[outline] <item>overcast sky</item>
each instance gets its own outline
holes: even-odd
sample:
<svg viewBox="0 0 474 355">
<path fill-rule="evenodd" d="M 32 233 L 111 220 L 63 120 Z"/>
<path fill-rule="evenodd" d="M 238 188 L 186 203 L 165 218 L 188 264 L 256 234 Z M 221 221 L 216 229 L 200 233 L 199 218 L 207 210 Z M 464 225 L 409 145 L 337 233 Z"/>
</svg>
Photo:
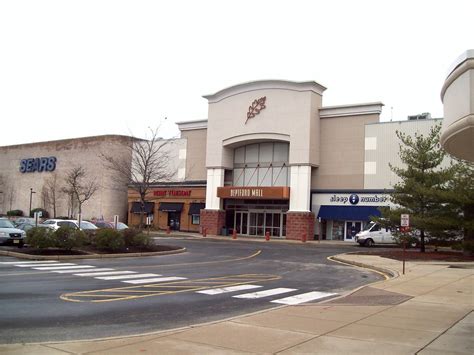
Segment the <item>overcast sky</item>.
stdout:
<svg viewBox="0 0 474 355">
<path fill-rule="evenodd" d="M 1 0 L 0 5 L 0 115 L 2 128 L 0 146 L 103 134 L 131 134 L 144 137 L 148 127 L 162 126 L 164 137 L 176 136 L 178 131 L 174 122 L 207 118 L 207 102 L 202 96 L 239 83 L 262 79 L 313 80 L 327 87 L 323 97 L 323 106 L 380 101 L 385 104 L 381 121 L 406 119 L 406 115 L 429 112 L 436 118 L 443 115 L 440 91 L 450 65 L 464 51 L 474 47 L 474 1 L 257 1 L 99 1 L 42 1 Z"/>
</svg>

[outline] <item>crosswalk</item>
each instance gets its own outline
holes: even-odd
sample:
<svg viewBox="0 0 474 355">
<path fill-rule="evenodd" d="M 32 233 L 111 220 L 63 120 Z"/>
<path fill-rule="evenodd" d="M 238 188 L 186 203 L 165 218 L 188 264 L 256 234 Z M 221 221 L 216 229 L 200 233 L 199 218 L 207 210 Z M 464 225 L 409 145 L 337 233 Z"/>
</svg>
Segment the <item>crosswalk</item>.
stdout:
<svg viewBox="0 0 474 355">
<path fill-rule="evenodd" d="M 156 284 L 177 281 L 189 280 L 183 277 L 150 273 L 141 273 L 129 270 L 117 270 L 113 268 L 98 267 L 91 265 L 78 265 L 74 263 L 63 263 L 53 260 L 51 261 L 30 261 L 0 262 L 0 265 L 10 266 L 54 273 L 59 274 L 68 274 L 80 277 L 91 277 L 98 280 L 105 281 L 114 281 L 137 286 L 149 284 Z M 299 289 L 281 287 L 268 289 L 261 285 L 255 284 L 240 284 L 240 285 L 202 289 L 193 292 L 199 294 L 207 296 L 216 296 L 229 293 L 232 298 L 245 300 L 268 299 L 269 302 L 286 305 L 294 305 L 323 299 L 338 295 L 334 293 L 315 291 L 300 293 Z M 288 295 L 287 297 L 274 299 L 276 296 L 280 297 L 283 295 Z"/>
</svg>

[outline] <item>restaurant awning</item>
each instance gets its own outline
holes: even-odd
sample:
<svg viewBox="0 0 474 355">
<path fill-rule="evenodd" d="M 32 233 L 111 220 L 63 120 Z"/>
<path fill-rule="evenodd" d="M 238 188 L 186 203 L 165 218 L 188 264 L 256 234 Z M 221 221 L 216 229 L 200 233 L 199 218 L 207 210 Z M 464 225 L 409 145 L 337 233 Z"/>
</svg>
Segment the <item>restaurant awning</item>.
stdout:
<svg viewBox="0 0 474 355">
<path fill-rule="evenodd" d="M 191 203 L 190 206 L 189 210 L 188 215 L 199 215 L 201 209 L 205 209 L 205 203 Z"/>
<path fill-rule="evenodd" d="M 319 210 L 318 217 L 319 218 L 327 220 L 338 220 L 361 221 L 369 221 L 371 216 L 380 217 L 382 213 L 378 210 L 378 206 L 332 206 L 322 205 Z"/>
<path fill-rule="evenodd" d="M 161 202 L 159 207 L 159 211 L 168 212 L 181 212 L 183 208 L 183 203 L 175 203 L 165 202 Z"/>
<path fill-rule="evenodd" d="M 141 206 L 141 202 L 132 202 L 130 213 L 141 213 L 142 211 Z M 147 214 L 152 214 L 154 210 L 154 202 L 145 202 L 144 211 Z"/>
</svg>

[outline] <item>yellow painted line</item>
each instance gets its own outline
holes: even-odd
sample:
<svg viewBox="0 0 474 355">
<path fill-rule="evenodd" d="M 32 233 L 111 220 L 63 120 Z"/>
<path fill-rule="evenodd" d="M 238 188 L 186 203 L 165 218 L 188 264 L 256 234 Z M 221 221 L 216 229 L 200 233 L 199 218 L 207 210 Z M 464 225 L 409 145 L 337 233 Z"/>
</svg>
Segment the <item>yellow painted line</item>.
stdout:
<svg viewBox="0 0 474 355">
<path fill-rule="evenodd" d="M 258 251 L 248 256 L 239 258 L 222 260 L 214 261 L 199 262 L 191 263 L 193 262 L 187 263 L 165 264 L 154 265 L 134 266 L 133 268 L 140 268 L 161 267 L 166 267 L 183 266 L 187 266 L 204 265 L 213 264 L 226 263 L 238 261 L 247 260 L 255 257 L 262 253 L 262 252 L 263 251 L 259 250 Z"/>
<path fill-rule="evenodd" d="M 259 282 L 271 281 L 281 279 L 279 275 L 261 274 L 243 274 L 241 275 L 234 275 L 212 278 L 171 282 L 158 284 L 153 284 L 96 290 L 75 292 L 64 294 L 59 297 L 63 300 L 74 302 L 91 302 L 96 303 L 128 300 L 155 296 L 175 294 L 187 292 L 192 292 L 210 288 L 216 288 L 234 286 Z"/>
<path fill-rule="evenodd" d="M 390 279 L 390 277 L 384 273 L 377 270 L 373 269 L 369 267 L 361 266 L 352 264 L 347 262 L 343 262 L 339 260 L 335 260 L 332 256 L 328 257 L 327 258 L 327 259 L 333 262 L 339 263 L 345 265 L 353 267 L 365 269 L 383 276 L 385 279 L 386 280 Z"/>
</svg>

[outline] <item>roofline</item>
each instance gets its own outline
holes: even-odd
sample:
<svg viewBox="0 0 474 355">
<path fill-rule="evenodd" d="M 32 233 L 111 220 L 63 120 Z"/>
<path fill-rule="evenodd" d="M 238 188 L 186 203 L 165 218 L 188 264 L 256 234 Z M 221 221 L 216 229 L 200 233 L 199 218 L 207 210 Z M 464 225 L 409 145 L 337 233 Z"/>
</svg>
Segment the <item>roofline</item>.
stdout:
<svg viewBox="0 0 474 355">
<path fill-rule="evenodd" d="M 206 119 L 201 119 L 203 120 L 198 120 L 184 121 L 176 122 L 180 131 L 185 131 L 203 129 L 207 129 L 207 124 L 208 120 Z"/>
<path fill-rule="evenodd" d="M 382 102 L 371 102 L 369 103 L 364 103 L 344 105 L 332 106 L 328 106 L 320 108 L 319 111 L 320 118 L 325 118 L 346 116 L 363 115 L 376 114 L 380 114 L 384 105 Z"/>
<path fill-rule="evenodd" d="M 444 119 L 442 118 L 428 118 L 424 119 L 411 120 L 405 119 L 407 120 L 388 121 L 378 122 L 368 123 L 364 124 L 367 126 L 370 125 L 387 124 L 393 123 L 391 124 L 399 123 L 397 124 L 406 123 L 411 123 L 429 121 L 440 121 Z"/>
<path fill-rule="evenodd" d="M 317 94 L 321 95 L 327 88 L 314 81 L 296 82 L 295 81 L 271 79 L 262 80 L 246 82 L 231 86 L 223 89 L 213 94 L 204 95 L 203 98 L 207 99 L 211 103 L 215 103 L 232 96 L 246 92 L 269 89 L 289 90 L 302 92 L 307 91 L 311 91 Z"/>
<path fill-rule="evenodd" d="M 0 148 L 17 148 L 27 146 L 31 146 L 40 145 L 48 143 L 63 143 L 81 140 L 105 139 L 110 138 L 119 138 L 132 140 L 137 141 L 143 141 L 144 139 L 123 135 L 107 134 L 105 135 L 89 136 L 73 138 L 69 138 L 56 140 L 27 143 L 23 143 L 12 145 L 0 146 Z"/>
</svg>

